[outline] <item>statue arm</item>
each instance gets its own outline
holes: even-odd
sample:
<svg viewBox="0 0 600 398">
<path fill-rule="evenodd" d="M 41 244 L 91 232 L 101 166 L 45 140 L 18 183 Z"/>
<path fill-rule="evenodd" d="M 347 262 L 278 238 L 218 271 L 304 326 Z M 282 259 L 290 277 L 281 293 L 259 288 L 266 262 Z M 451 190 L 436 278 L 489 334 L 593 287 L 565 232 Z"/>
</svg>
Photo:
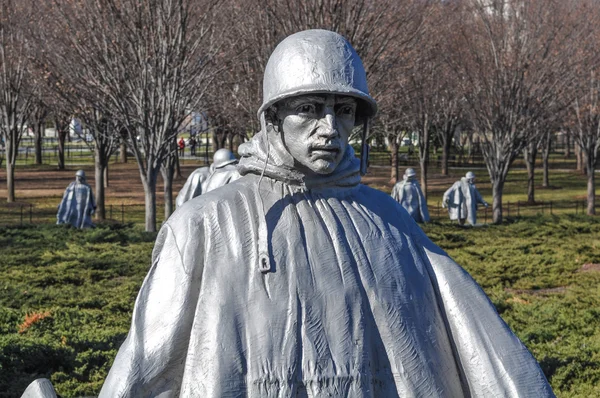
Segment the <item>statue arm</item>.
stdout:
<svg viewBox="0 0 600 398">
<path fill-rule="evenodd" d="M 453 196 L 454 189 L 454 185 L 445 191 L 445 192 L 443 196 L 442 205 L 442 207 L 449 207 L 450 197 L 452 194 Z"/>
<path fill-rule="evenodd" d="M 127 337 L 120 349 L 100 393 L 100 398 L 148 397 L 165 397 L 178 396 L 184 371 L 186 356 L 200 284 L 200 269 L 196 272 L 185 264 L 181 249 L 168 222 L 159 233 L 153 254 L 152 266 L 144 281 L 135 303 L 131 328 Z"/>
<path fill-rule="evenodd" d="M 492 303 L 472 277 L 426 237 L 422 231 L 416 231 L 417 238 L 422 245 L 424 259 L 438 298 L 439 304 L 447 324 L 449 337 L 453 341 L 455 356 L 463 375 L 463 379 L 472 397 L 555 397 L 538 363 L 528 350 L 500 317 Z"/>
<path fill-rule="evenodd" d="M 476 202 L 479 203 L 480 203 L 486 207 L 488 206 L 488 203 L 484 200 L 479 191 L 475 187 L 476 197 Z"/>
<path fill-rule="evenodd" d="M 396 183 L 393 188 L 391 197 L 398 202 L 401 203 L 401 202 L 403 198 L 403 189 L 404 187 L 402 183 Z"/>
</svg>

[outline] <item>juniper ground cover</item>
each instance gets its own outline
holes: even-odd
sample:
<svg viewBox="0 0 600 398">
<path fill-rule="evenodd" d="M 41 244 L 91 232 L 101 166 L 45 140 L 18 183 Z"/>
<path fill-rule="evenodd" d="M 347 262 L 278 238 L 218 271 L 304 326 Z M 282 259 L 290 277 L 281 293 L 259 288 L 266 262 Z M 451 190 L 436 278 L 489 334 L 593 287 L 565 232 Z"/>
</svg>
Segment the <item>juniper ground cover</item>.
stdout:
<svg viewBox="0 0 600 398">
<path fill-rule="evenodd" d="M 127 333 L 135 297 L 148 268 L 155 235 L 142 232 L 141 227 L 130 225 L 100 225 L 97 229 L 83 231 L 53 225 L 6 228 L 0 230 L 0 391 L 0 397 L 19 397 L 28 383 L 39 377 L 49 377 L 62 397 L 94 396 L 99 390 L 117 350 Z M 537 358 L 559 397 L 587 397 L 600 395 L 600 220 L 581 216 L 565 215 L 516 219 L 504 225 L 466 228 L 446 223 L 434 223 L 425 227 L 427 234 L 453 256 L 483 287 L 503 317 Z"/>
</svg>

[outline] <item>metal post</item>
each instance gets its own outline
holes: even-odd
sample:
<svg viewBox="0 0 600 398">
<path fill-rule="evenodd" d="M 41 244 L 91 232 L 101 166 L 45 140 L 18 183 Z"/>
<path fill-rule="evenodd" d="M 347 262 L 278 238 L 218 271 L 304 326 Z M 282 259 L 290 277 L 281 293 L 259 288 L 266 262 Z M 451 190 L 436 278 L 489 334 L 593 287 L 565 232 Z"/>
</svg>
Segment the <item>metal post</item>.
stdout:
<svg viewBox="0 0 600 398">
<path fill-rule="evenodd" d="M 517 204 L 517 217 L 520 217 L 520 201 L 518 201 Z"/>
<path fill-rule="evenodd" d="M 507 218 L 511 217 L 510 216 L 510 202 L 507 202 Z"/>
<path fill-rule="evenodd" d="M 438 200 L 437 205 L 437 217 L 439 220 L 440 216 L 440 203 Z"/>
<path fill-rule="evenodd" d="M 484 223 L 487 224 L 487 219 L 488 207 L 485 207 L 484 218 Z"/>
<path fill-rule="evenodd" d="M 542 208 L 542 216 L 544 213 L 544 203 L 542 200 L 541 204 Z"/>
<path fill-rule="evenodd" d="M 121 210 L 121 223 L 124 224 L 124 203 L 122 203 Z"/>
<path fill-rule="evenodd" d="M 29 221 L 31 225 L 32 223 L 32 210 L 33 206 L 34 205 L 30 204 Z"/>
<path fill-rule="evenodd" d="M 578 213 L 578 202 L 576 201 L 575 203 L 576 207 L 575 205 L 576 209 L 576 216 Z"/>
<path fill-rule="evenodd" d="M 550 201 L 550 202 L 550 214 L 553 215 L 553 211 L 552 206 L 553 208 L 552 201 Z"/>
<path fill-rule="evenodd" d="M 21 205 L 20 208 L 20 224 L 23 225 L 23 205 Z"/>
<path fill-rule="evenodd" d="M 113 211 L 113 206 L 112 203 L 109 207 L 109 219 L 113 220 L 112 219 Z"/>
</svg>

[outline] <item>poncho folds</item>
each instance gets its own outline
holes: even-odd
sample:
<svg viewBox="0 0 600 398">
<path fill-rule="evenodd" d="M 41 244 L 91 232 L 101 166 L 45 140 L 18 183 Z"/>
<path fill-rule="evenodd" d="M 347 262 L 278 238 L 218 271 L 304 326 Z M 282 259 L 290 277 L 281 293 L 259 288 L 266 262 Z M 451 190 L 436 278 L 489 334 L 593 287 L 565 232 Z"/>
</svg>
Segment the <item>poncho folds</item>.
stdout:
<svg viewBox="0 0 600 398">
<path fill-rule="evenodd" d="M 70 224 L 76 228 L 87 228 L 95 226 L 90 218 L 96 208 L 95 200 L 91 188 L 86 182 L 74 181 L 69 184 L 64 193 L 61 202 L 58 207 L 57 218 L 57 224 Z"/>
<path fill-rule="evenodd" d="M 396 183 L 391 194 L 392 198 L 398 202 L 409 214 L 415 221 L 421 223 L 430 221 L 430 218 L 426 201 L 418 182 L 411 179 L 405 179 Z"/>
<path fill-rule="evenodd" d="M 535 360 L 497 314 L 493 306 L 471 277 L 426 237 L 402 207 L 386 194 L 359 184 L 358 163 L 350 149 L 334 174 L 308 181 L 293 169 L 278 137 L 270 137 L 270 151 L 265 148 L 265 133 L 260 133 L 240 151 L 242 179 L 189 201 L 161 229 L 153 254 L 153 262 L 136 301 L 131 329 L 115 360 L 100 396 L 105 397 L 417 397 L 542 397 L 554 395 Z M 263 244 L 268 252 L 270 271 L 263 273 L 258 268 L 258 252 Z"/>
</svg>

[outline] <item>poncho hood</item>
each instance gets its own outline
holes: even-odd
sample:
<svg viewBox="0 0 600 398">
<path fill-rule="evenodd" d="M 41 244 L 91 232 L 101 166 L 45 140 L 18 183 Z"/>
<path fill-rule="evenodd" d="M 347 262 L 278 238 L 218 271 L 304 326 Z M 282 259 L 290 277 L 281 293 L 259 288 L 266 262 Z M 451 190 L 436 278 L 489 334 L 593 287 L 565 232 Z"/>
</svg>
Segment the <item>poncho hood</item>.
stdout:
<svg viewBox="0 0 600 398">
<path fill-rule="evenodd" d="M 242 176 L 251 173 L 260 175 L 264 172 L 265 176 L 284 183 L 304 189 L 352 187 L 360 184 L 360 162 L 355 156 L 353 148 L 348 144 L 341 162 L 332 174 L 309 176 L 298 170 L 294 160 L 285 147 L 280 135 L 269 126 L 266 131 L 262 130 L 258 133 L 248 142 L 240 146 L 238 152 L 241 157 L 238 167 L 238 171 Z"/>
</svg>

